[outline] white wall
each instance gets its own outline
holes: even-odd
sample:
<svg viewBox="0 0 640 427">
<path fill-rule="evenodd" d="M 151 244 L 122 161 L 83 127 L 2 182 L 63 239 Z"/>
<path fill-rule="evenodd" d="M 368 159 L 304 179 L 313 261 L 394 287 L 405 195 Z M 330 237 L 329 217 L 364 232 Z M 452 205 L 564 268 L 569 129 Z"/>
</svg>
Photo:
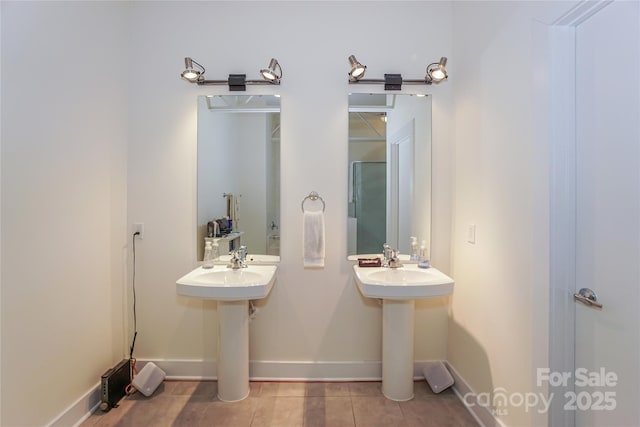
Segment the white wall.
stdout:
<svg viewBox="0 0 640 427">
<path fill-rule="evenodd" d="M 456 285 L 449 328 L 448 360 L 476 392 L 490 392 L 500 387 L 508 393 L 525 393 L 535 390 L 535 368 L 546 366 L 548 303 L 544 296 L 548 294 L 549 166 L 547 139 L 539 138 L 535 117 L 542 113 L 533 109 L 541 95 L 534 91 L 535 72 L 538 68 L 533 61 L 536 44 L 545 42 L 534 37 L 535 22 L 551 22 L 572 6 L 574 2 L 454 2 L 453 38 L 456 66 L 454 98 L 455 108 L 455 186 L 453 244 L 453 275 Z M 507 408 L 508 412 L 500 417 L 506 425 L 524 426 L 545 424 L 545 415 L 532 410 L 527 413 L 522 406 Z M 476 244 L 467 244 L 467 226 L 476 224 Z"/>
<path fill-rule="evenodd" d="M 210 78 L 245 72 L 252 78 L 275 56 L 286 71 L 281 88 L 249 88 L 248 93 L 282 93 L 282 187 L 281 262 L 277 284 L 252 324 L 252 360 L 363 361 L 380 359 L 380 307 L 362 299 L 355 288 L 346 256 L 347 128 L 347 56 L 354 54 L 367 65 L 370 78 L 400 71 L 407 78 L 421 77 L 427 63 L 448 55 L 450 82 L 429 89 L 433 94 L 433 191 L 432 262 L 457 280 L 449 323 L 446 299 L 416 304 L 416 359 L 448 359 L 478 393 L 500 387 L 517 392 L 532 391 L 536 348 L 547 335 L 535 321 L 548 307 L 532 304 L 537 293 L 546 292 L 547 220 L 548 149 L 536 137 L 532 61 L 534 20 L 550 22 L 575 2 L 270 2 L 2 3 L 2 88 L 1 229 L 2 424 L 45 424 L 95 383 L 103 370 L 122 356 L 121 319 L 122 249 L 128 242 L 125 223 L 145 222 L 145 239 L 138 244 L 138 358 L 215 360 L 216 304 L 175 296 L 175 280 L 195 265 L 196 190 L 196 96 L 225 90 L 192 86 L 178 78 L 186 55 L 206 64 Z M 313 189 L 327 201 L 327 263 L 323 270 L 302 269 L 300 200 Z M 515 408 L 501 418 L 507 425 L 533 425 L 535 415 Z M 477 224 L 477 244 L 466 244 L 466 225 Z M 453 242 L 453 269 L 449 271 L 449 242 Z M 125 71 L 141 69 L 144 75 L 128 78 Z M 49 394 L 49 384 L 60 384 L 61 390 Z M 455 224 L 451 234 L 451 205 Z"/>
<path fill-rule="evenodd" d="M 2 2 L 2 279 L 2 426 L 41 425 L 49 422 L 98 383 L 101 374 L 123 356 L 123 301 L 126 210 L 126 88 L 125 68 L 126 24 L 123 5 L 119 3 Z"/>
<path fill-rule="evenodd" d="M 249 87 L 248 93 L 282 93 L 282 180 L 281 255 L 278 282 L 252 324 L 252 360 L 373 362 L 380 360 L 380 306 L 359 296 L 346 258 L 347 134 L 348 55 L 355 54 L 368 65 L 371 78 L 400 71 L 407 78 L 421 78 L 428 63 L 448 55 L 454 70 L 451 45 L 451 4 L 435 2 L 141 2 L 129 3 L 71 2 L 2 2 L 2 261 L 2 425 L 48 423 L 97 383 L 102 372 L 121 358 L 130 337 L 130 303 L 123 314 L 123 283 L 132 271 L 123 269 L 132 223 L 145 222 L 145 238 L 137 243 L 138 359 L 216 359 L 216 304 L 175 296 L 175 280 L 195 266 L 197 94 L 224 93 L 225 89 L 191 86 L 179 78 L 184 56 L 191 56 L 206 65 L 211 78 L 225 78 L 228 73 L 245 72 L 252 78 L 275 56 L 286 71 L 281 88 Z M 433 94 L 434 176 L 433 263 L 448 273 L 449 257 L 452 83 L 428 89 Z M 312 190 L 318 191 L 327 203 L 327 261 L 323 270 L 302 269 L 300 200 Z M 417 303 L 416 322 L 416 359 L 445 359 L 448 299 Z M 129 70 L 144 70 L 141 75 L 129 76 Z M 129 320 L 123 339 L 122 318 Z M 324 69 L 318 77 L 308 70 Z M 62 388 L 50 394 L 50 384 Z M 274 40 L 262 35 L 266 27 Z"/>
<path fill-rule="evenodd" d="M 381 77 L 385 73 L 399 72 L 408 78 L 422 78 L 427 64 L 451 53 L 451 4 L 435 2 L 230 2 L 159 3 L 137 2 L 131 6 L 130 65 L 149 71 L 130 87 L 128 222 L 145 222 L 145 240 L 139 244 L 137 357 L 165 359 L 216 359 L 216 303 L 175 296 L 175 280 L 195 266 L 196 174 L 196 95 L 222 93 L 225 89 L 191 85 L 180 79 L 184 56 L 190 56 L 207 67 L 208 78 L 225 78 L 230 73 L 245 73 L 254 80 L 272 56 L 277 58 L 285 71 L 282 85 L 269 92 L 282 94 L 282 173 L 281 262 L 275 287 L 251 325 L 251 359 L 262 361 L 379 361 L 381 356 L 381 310 L 377 303 L 362 299 L 353 282 L 351 264 L 346 261 L 347 133 L 348 56 L 353 53 L 368 66 L 369 77 Z M 446 272 L 449 264 L 451 87 L 449 83 L 428 89 L 434 94 L 434 150 L 435 170 L 433 263 Z M 314 189 L 326 201 L 327 256 L 325 269 L 305 270 L 302 266 L 300 201 Z M 416 359 L 445 359 L 448 299 L 440 299 L 417 304 Z M 249 86 L 247 93 L 266 92 L 263 87 Z M 370 88 L 381 92 L 381 84 Z"/>
</svg>

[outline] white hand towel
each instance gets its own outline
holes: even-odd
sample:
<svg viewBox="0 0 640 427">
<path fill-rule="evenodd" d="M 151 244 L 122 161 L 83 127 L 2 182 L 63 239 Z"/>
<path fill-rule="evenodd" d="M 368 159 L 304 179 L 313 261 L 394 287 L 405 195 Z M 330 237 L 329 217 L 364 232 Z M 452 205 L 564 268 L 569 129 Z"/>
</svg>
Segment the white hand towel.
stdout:
<svg viewBox="0 0 640 427">
<path fill-rule="evenodd" d="M 305 267 L 324 267 L 325 247 L 324 214 L 322 211 L 317 211 L 307 212 L 305 211 L 303 215 L 303 255 Z"/>
</svg>

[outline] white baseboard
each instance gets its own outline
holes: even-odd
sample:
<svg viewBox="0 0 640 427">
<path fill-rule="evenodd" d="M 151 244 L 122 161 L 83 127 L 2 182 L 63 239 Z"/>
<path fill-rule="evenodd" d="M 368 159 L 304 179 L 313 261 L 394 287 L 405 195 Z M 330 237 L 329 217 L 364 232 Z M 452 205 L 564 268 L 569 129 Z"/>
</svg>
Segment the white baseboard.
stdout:
<svg viewBox="0 0 640 427">
<path fill-rule="evenodd" d="M 292 381 L 379 381 L 381 377 L 381 361 L 365 361 L 359 362 L 343 361 L 249 361 L 250 380 Z M 167 379 L 193 379 L 216 380 L 217 364 L 215 360 L 203 360 L 199 359 L 185 360 L 151 359 L 137 359 L 137 366 L 140 370 L 147 362 L 152 362 L 162 369 L 167 375 Z"/>
<path fill-rule="evenodd" d="M 380 381 L 382 377 L 382 361 L 250 361 L 249 371 L 251 380 L 282 381 L 334 381 L 338 382 L 357 381 Z M 137 359 L 137 368 L 141 369 L 147 362 L 152 362 L 162 369 L 167 375 L 167 379 L 216 380 L 217 362 L 213 360 L 192 359 L 186 360 L 160 359 Z M 429 361 L 414 361 L 414 380 L 424 379 L 423 369 Z"/>
<path fill-rule="evenodd" d="M 465 405 L 471 414 L 482 427 L 506 427 L 506 425 L 496 418 L 489 408 L 478 403 L 477 396 L 468 384 L 448 361 L 444 361 L 445 365 L 453 377 L 455 382 L 453 386 L 454 391 L 458 397 Z"/>
<path fill-rule="evenodd" d="M 100 382 L 99 382 L 90 389 L 82 396 L 58 415 L 55 419 L 46 425 L 48 427 L 59 427 L 78 426 L 84 421 L 97 409 L 101 402 L 101 397 Z"/>
<path fill-rule="evenodd" d="M 167 379 L 194 380 L 216 380 L 217 364 L 215 360 L 191 359 L 136 359 L 136 367 L 139 372 L 148 362 L 152 362 L 165 372 Z"/>
<path fill-rule="evenodd" d="M 359 362 L 343 361 L 250 361 L 250 379 L 255 380 L 301 381 L 379 381 L 382 373 L 381 362 L 377 361 L 363 361 Z"/>
</svg>

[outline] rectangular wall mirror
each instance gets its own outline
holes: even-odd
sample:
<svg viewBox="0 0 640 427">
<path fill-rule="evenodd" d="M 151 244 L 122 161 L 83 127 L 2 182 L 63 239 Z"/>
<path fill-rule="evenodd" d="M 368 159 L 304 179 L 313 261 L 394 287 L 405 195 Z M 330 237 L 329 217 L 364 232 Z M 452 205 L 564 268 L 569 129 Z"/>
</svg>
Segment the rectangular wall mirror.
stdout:
<svg viewBox="0 0 640 427">
<path fill-rule="evenodd" d="M 280 245 L 280 98 L 273 95 L 219 95 L 219 96 L 198 96 L 197 169 L 197 258 L 202 261 L 205 238 L 210 238 L 217 242 L 220 254 L 224 255 L 242 245 L 246 245 L 250 254 L 269 255 L 268 260 L 279 261 Z"/>
<path fill-rule="evenodd" d="M 368 256 L 382 254 L 383 244 L 387 243 L 402 254 L 410 254 L 410 237 L 415 236 L 420 244 L 423 240 L 429 249 L 431 233 L 431 96 L 402 94 L 364 94 L 354 93 L 349 95 L 348 234 L 348 255 Z"/>
</svg>

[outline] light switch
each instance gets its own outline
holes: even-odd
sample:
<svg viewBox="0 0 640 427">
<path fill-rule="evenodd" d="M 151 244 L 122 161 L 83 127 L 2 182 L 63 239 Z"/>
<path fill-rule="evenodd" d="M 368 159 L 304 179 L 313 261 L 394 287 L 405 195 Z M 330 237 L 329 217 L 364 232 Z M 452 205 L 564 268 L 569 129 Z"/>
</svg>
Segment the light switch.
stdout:
<svg viewBox="0 0 640 427">
<path fill-rule="evenodd" d="M 476 225 L 474 224 L 470 224 L 468 225 L 467 238 L 467 242 L 473 244 L 475 244 L 475 240 L 476 240 L 475 236 L 476 232 Z"/>
</svg>

